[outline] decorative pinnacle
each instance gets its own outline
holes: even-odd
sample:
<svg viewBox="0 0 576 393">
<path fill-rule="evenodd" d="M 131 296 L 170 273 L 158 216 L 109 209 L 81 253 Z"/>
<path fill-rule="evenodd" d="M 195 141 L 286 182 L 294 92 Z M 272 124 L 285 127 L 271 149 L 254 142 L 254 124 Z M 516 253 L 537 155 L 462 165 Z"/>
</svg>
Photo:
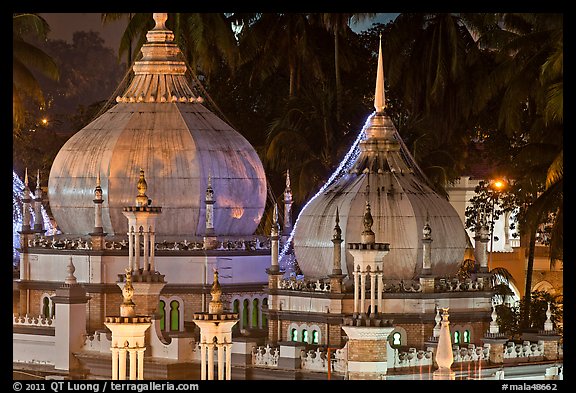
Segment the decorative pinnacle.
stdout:
<svg viewBox="0 0 576 393">
<path fill-rule="evenodd" d="M 28 186 L 28 176 L 27 167 L 25 170 L 25 176 L 24 183 L 27 188 Z"/>
<path fill-rule="evenodd" d="M 377 113 L 383 113 L 386 107 L 385 96 L 384 82 L 383 59 L 382 53 L 381 34 L 380 35 L 379 52 L 377 73 L 375 93 L 374 106 Z"/>
<path fill-rule="evenodd" d="M 126 268 L 125 271 L 125 276 L 126 282 L 122 290 L 123 300 L 123 304 L 126 305 L 134 305 L 133 299 L 134 293 L 134 288 L 132 284 L 132 272 L 130 268 Z"/>
<path fill-rule="evenodd" d="M 37 176 L 36 189 L 39 190 L 40 188 L 40 171 L 41 170 L 37 169 Z"/>
<path fill-rule="evenodd" d="M 96 186 L 99 187 L 101 186 L 101 183 L 100 172 L 97 173 Z"/>
<path fill-rule="evenodd" d="M 156 24 L 153 30 L 167 30 L 165 23 L 167 21 L 168 15 L 167 13 L 153 13 L 153 18 Z"/>
<path fill-rule="evenodd" d="M 72 256 L 70 256 L 70 260 L 68 266 L 67 264 L 67 269 L 68 275 L 65 279 L 64 282 L 65 284 L 72 285 L 77 283 L 77 280 L 74 274 L 76 267 L 73 265 Z"/>
<path fill-rule="evenodd" d="M 221 300 L 222 291 L 221 286 L 218 279 L 219 273 L 214 267 L 214 274 L 213 283 L 211 289 L 211 294 L 212 298 L 209 304 L 209 314 L 223 314 L 223 304 Z"/>
<path fill-rule="evenodd" d="M 212 181 L 211 174 L 209 174 L 208 178 L 208 182 L 206 190 L 206 201 L 213 201 L 213 197 L 214 193 L 212 185 Z"/>
<path fill-rule="evenodd" d="M 278 215 L 278 207 L 277 203 L 274 204 L 273 217 L 271 232 L 271 235 L 274 236 L 278 235 L 279 230 Z"/>
<path fill-rule="evenodd" d="M 364 231 L 362 233 L 362 238 L 366 240 L 361 242 L 365 243 L 374 243 L 375 239 L 374 238 L 375 235 L 371 228 L 373 224 L 373 218 L 371 214 L 371 210 L 369 200 L 369 184 L 367 184 L 366 189 L 366 201 L 365 210 L 363 218 Z"/>
<path fill-rule="evenodd" d="M 336 210 L 336 214 L 334 232 L 333 239 L 336 240 L 341 240 L 341 235 L 342 231 L 340 227 L 339 226 L 339 211 L 337 206 Z"/>
<path fill-rule="evenodd" d="M 146 195 L 147 187 L 147 183 L 144 176 L 144 171 L 141 167 L 140 171 L 140 175 L 139 180 L 137 186 L 138 191 L 138 195 L 136 198 L 136 205 L 139 206 L 146 206 L 148 202 L 148 196 Z"/>
<path fill-rule="evenodd" d="M 423 240 L 430 240 L 431 238 L 431 228 L 429 222 L 429 214 L 427 210 L 427 214 L 425 224 L 423 228 Z"/>
<path fill-rule="evenodd" d="M 289 169 L 287 169 L 286 182 L 286 190 L 290 190 L 291 186 L 290 180 Z"/>
</svg>

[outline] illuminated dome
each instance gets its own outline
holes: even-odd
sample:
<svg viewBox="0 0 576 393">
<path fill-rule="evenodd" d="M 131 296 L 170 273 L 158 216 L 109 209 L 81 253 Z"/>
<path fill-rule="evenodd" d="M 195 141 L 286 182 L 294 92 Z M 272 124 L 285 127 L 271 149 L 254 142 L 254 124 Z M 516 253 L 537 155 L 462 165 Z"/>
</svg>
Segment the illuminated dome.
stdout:
<svg viewBox="0 0 576 393">
<path fill-rule="evenodd" d="M 147 42 L 142 48 L 142 60 L 135 62 L 133 80 L 124 93 L 116 99 L 117 104 L 70 138 L 61 149 L 56 157 L 50 172 L 48 194 L 53 215 L 63 233 L 83 235 L 90 233 L 94 227 L 93 191 L 99 173 L 104 196 L 102 211 L 104 232 L 113 235 L 125 235 L 128 229 L 122 208 L 133 204 L 140 170 L 145 170 L 148 186 L 148 193 L 154 205 L 162 207 L 162 216 L 156 227 L 156 236 L 165 239 L 179 239 L 192 236 L 202 236 L 205 232 L 205 193 L 210 175 L 214 194 L 214 228 L 217 235 L 252 235 L 256 229 L 264 211 L 266 195 L 266 182 L 264 170 L 256 151 L 244 137 L 201 104 L 202 99 L 195 97 L 185 78 L 186 66 L 180 59 L 180 50 L 173 42 L 174 34 L 165 28 L 166 14 L 153 14 L 157 25 L 147 33 Z"/>
<path fill-rule="evenodd" d="M 438 276 L 455 274 L 463 258 L 468 243 L 465 229 L 457 213 L 450 203 L 433 190 L 409 153 L 402 145 L 401 139 L 390 117 L 385 113 L 384 82 L 382 66 L 382 55 L 380 50 L 375 102 L 376 111 L 370 116 L 363 131 L 364 139 L 359 142 L 359 153 L 350 166 L 350 170 L 335 179 L 304 207 L 298 218 L 294 231 L 294 252 L 300 269 L 307 278 L 323 278 L 332 272 L 333 263 L 332 240 L 336 211 L 338 207 L 342 234 L 343 274 L 351 274 L 353 267 L 353 256 L 345 250 L 347 243 L 360 243 L 363 226 L 363 218 L 366 201 L 370 204 L 376 243 L 390 243 L 390 251 L 384 258 L 384 279 L 413 279 L 422 271 L 422 232 L 428 215 L 432 235 L 431 271 Z"/>
</svg>

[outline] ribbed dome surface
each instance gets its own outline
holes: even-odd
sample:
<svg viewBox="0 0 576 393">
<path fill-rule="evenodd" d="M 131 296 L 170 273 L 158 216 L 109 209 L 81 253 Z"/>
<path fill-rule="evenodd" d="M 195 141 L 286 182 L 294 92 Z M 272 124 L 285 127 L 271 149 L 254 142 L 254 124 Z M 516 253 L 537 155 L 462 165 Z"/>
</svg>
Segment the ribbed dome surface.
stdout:
<svg viewBox="0 0 576 393">
<path fill-rule="evenodd" d="M 185 64 L 178 59 L 179 51 L 173 41 L 173 34 L 164 27 L 165 14 L 155 14 L 156 27 L 147 34 L 148 42 L 142 50 L 144 56 L 134 67 L 136 74 L 131 84 L 117 100 L 117 104 L 70 138 L 58 153 L 51 169 L 49 181 L 49 199 L 52 212 L 63 233 L 83 235 L 92 232 L 94 225 L 94 189 L 100 172 L 104 201 L 102 208 L 104 232 L 114 235 L 125 235 L 129 226 L 121 208 L 134 205 L 140 168 L 145 171 L 148 185 L 147 193 L 153 205 L 162 207 L 162 215 L 157 219 L 156 234 L 159 239 L 180 239 L 192 236 L 202 236 L 205 232 L 205 193 L 210 175 L 214 192 L 214 228 L 217 235 L 252 235 L 260 222 L 264 210 L 266 195 L 266 181 L 263 167 L 255 150 L 245 138 L 201 104 L 201 99 L 194 96 L 184 77 Z"/>
<path fill-rule="evenodd" d="M 454 274 L 463 258 L 467 242 L 465 230 L 457 213 L 447 200 L 431 189 L 401 149 L 396 130 L 389 117 L 379 112 L 371 116 L 365 139 L 360 144 L 361 153 L 350 172 L 344 175 L 328 187 L 305 207 L 299 217 L 294 236 L 294 249 L 298 264 L 305 276 L 309 278 L 323 278 L 332 272 L 332 235 L 335 222 L 336 207 L 338 207 L 343 238 L 342 248 L 343 274 L 352 272 L 353 258 L 346 250 L 346 243 L 359 242 L 363 228 L 362 221 L 367 197 L 370 204 L 374 223 L 372 229 L 378 242 L 390 244 L 390 252 L 384 258 L 384 279 L 413 279 L 422 270 L 422 231 L 428 214 L 432 235 L 432 270 L 435 275 L 441 276 Z"/>
</svg>

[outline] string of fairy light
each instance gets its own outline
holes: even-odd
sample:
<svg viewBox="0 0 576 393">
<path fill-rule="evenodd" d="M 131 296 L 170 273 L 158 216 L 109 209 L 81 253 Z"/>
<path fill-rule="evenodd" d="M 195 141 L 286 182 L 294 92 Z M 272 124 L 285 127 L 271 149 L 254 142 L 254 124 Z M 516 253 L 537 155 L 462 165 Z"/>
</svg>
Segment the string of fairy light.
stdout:
<svg viewBox="0 0 576 393">
<path fill-rule="evenodd" d="M 369 121 L 374 114 L 373 112 L 367 119 L 362 129 L 346 154 L 336 169 L 330 177 L 313 197 L 308 200 L 308 201 L 300 211 L 287 240 L 280 251 L 279 256 L 280 265 L 287 270 L 294 271 L 296 261 L 292 255 L 288 254 L 295 233 L 298 225 L 299 220 L 306 207 L 329 187 L 350 171 L 360 154 L 360 143 L 366 136 L 366 129 L 371 125 Z"/>
<path fill-rule="evenodd" d="M 20 236 L 19 232 L 22 228 L 23 211 L 23 204 L 22 200 L 24 196 L 24 189 L 25 187 L 23 182 L 13 170 L 13 261 L 17 261 L 19 258 L 18 248 L 20 244 Z M 43 227 L 46 231 L 45 234 L 49 236 L 55 234 L 56 230 L 53 226 L 45 209 L 42 206 L 41 213 L 42 211 Z M 34 209 L 30 205 L 30 211 L 32 219 L 36 221 Z M 33 198 L 35 197 L 31 191 L 29 197 Z"/>
</svg>

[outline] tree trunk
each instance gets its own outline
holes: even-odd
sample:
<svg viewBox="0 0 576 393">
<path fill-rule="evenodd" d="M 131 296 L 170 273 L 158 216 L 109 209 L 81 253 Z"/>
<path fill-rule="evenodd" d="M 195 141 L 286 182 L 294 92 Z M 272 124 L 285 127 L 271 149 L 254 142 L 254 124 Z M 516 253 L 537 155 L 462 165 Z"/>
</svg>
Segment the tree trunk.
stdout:
<svg viewBox="0 0 576 393">
<path fill-rule="evenodd" d="M 335 71 L 335 75 L 336 97 L 336 118 L 338 122 L 340 121 L 341 111 L 342 106 L 341 97 L 341 80 L 339 64 L 339 35 L 335 29 L 334 32 L 334 49 Z"/>
<path fill-rule="evenodd" d="M 530 315 L 531 297 L 532 277 L 534 261 L 535 254 L 536 234 L 536 226 L 532 225 L 531 224 L 529 246 L 528 252 L 526 269 L 525 296 L 522 324 L 524 328 L 530 328 Z"/>
</svg>

